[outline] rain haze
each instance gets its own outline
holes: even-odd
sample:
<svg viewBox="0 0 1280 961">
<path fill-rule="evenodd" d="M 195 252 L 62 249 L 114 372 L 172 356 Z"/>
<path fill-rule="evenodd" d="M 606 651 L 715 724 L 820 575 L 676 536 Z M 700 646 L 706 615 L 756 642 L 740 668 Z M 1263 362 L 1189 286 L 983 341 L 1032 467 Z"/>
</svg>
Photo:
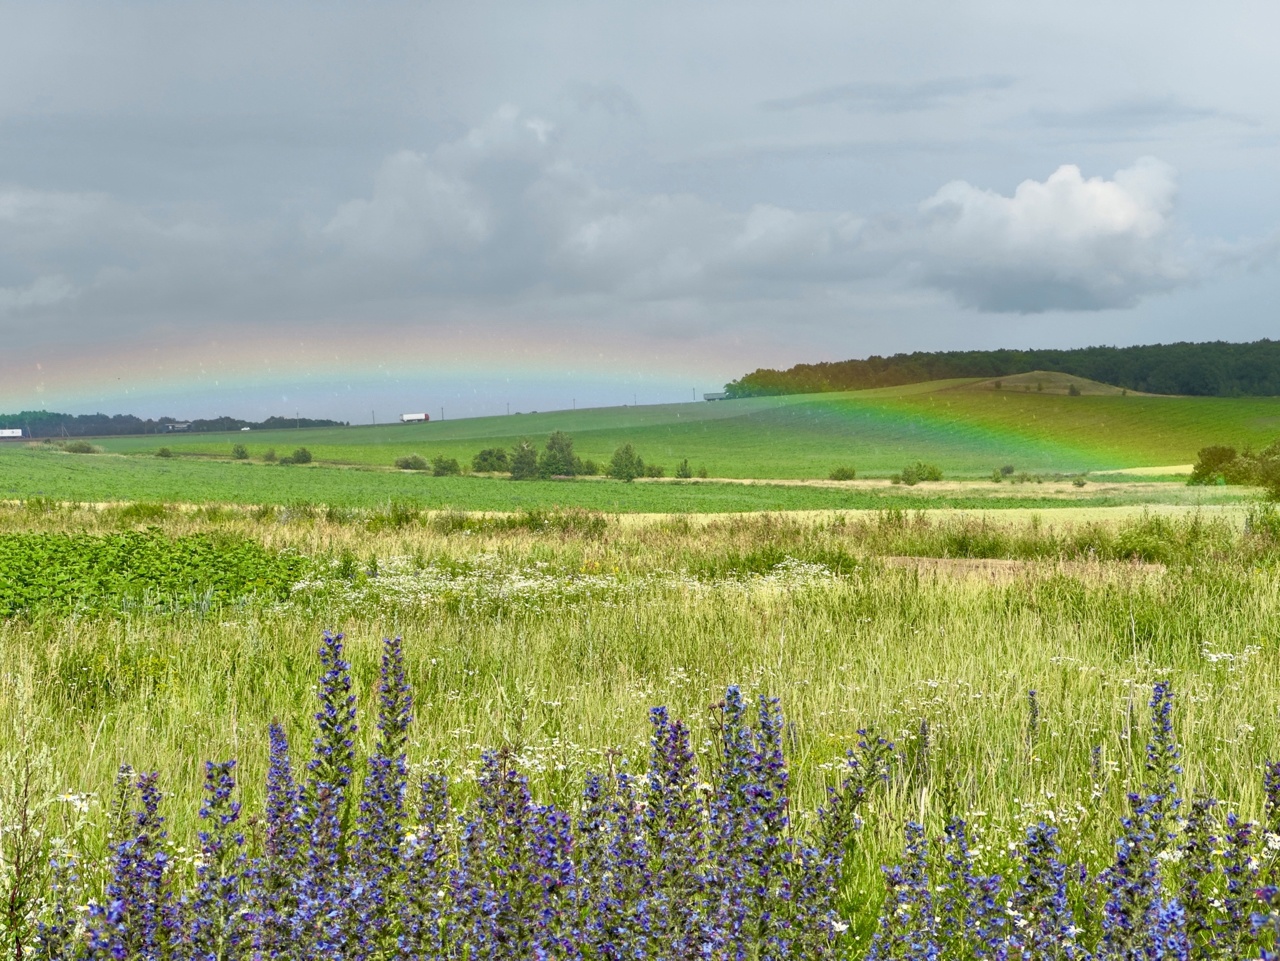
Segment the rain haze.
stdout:
<svg viewBox="0 0 1280 961">
<path fill-rule="evenodd" d="M 1280 118 L 1276 4 L 925 2 L 873 5 L 841 3 L 223 3 L 0 5 L 0 409 L 186 416 L 295 414 L 364 422 L 418 409 L 453 417 L 525 410 L 688 400 L 752 369 L 916 350 L 1075 346 L 1275 337 L 1280 287 Z"/>
</svg>

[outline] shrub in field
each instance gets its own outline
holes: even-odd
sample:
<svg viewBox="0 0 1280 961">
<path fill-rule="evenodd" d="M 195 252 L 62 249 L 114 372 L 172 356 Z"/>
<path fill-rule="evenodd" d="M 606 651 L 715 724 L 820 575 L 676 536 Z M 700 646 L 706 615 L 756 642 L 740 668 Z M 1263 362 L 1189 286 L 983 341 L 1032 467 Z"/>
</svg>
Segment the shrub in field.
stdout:
<svg viewBox="0 0 1280 961">
<path fill-rule="evenodd" d="M 446 458 L 441 454 L 432 459 L 432 472 L 433 476 L 455 476 L 461 474 L 461 467 L 458 461 L 454 458 Z"/>
<path fill-rule="evenodd" d="M 1001 483 L 1004 475 L 1002 474 L 1001 470 L 997 468 L 992 471 L 991 479 L 993 483 Z"/>
<path fill-rule="evenodd" d="M 155 456 L 159 458 L 168 459 L 174 457 L 172 450 L 167 447 L 161 447 L 156 451 Z"/>
<path fill-rule="evenodd" d="M 313 457 L 310 451 L 304 447 L 298 447 L 292 454 L 280 459 L 279 463 L 284 464 L 307 464 L 312 462 Z"/>
<path fill-rule="evenodd" d="M 272 448 L 266 451 L 263 455 L 263 461 L 267 463 L 273 463 L 277 461 L 277 456 L 275 450 Z"/>
<path fill-rule="evenodd" d="M 1229 446 L 1211 446 L 1201 449 L 1188 482 L 1192 485 L 1224 484 L 1243 485 L 1254 485 L 1262 487 L 1273 500 L 1280 499 L 1280 439 L 1260 451 L 1255 452 L 1249 449 L 1239 452 Z"/>
<path fill-rule="evenodd" d="M 579 473 L 584 476 L 598 476 L 600 473 L 600 466 L 593 459 L 586 459 L 581 462 Z"/>
<path fill-rule="evenodd" d="M 677 467 L 674 476 L 681 479 L 688 479 L 693 477 L 693 471 L 686 457 Z"/>
<path fill-rule="evenodd" d="M 249 457 L 249 453 L 246 445 L 238 443 L 232 446 L 232 458 L 238 460 L 247 460 Z"/>
<path fill-rule="evenodd" d="M 627 443 L 618 448 L 612 456 L 607 472 L 609 477 L 631 483 L 637 477 L 645 476 L 645 466 L 643 461 L 636 452 L 631 444 Z"/>
<path fill-rule="evenodd" d="M 93 454 L 100 453 L 102 449 L 87 441 L 83 440 L 65 441 L 57 446 L 68 453 L 83 454 Z"/>
<path fill-rule="evenodd" d="M 538 453 L 533 444 L 527 440 L 521 440 L 513 450 L 510 463 L 511 480 L 531 480 L 538 477 Z"/>
<path fill-rule="evenodd" d="M 650 478 L 661 478 L 665 477 L 665 469 L 662 465 L 649 464 L 645 464 L 643 476 Z"/>
<path fill-rule="evenodd" d="M 856 470 L 851 466 L 841 466 L 833 469 L 829 475 L 829 479 L 835 481 L 846 481 L 856 479 Z"/>
<path fill-rule="evenodd" d="M 538 462 L 538 475 L 545 479 L 553 477 L 571 477 L 581 473 L 581 462 L 574 453 L 572 437 L 562 431 L 557 431 L 550 435 Z"/>
<path fill-rule="evenodd" d="M 705 466 L 700 466 L 697 472 L 697 476 L 701 479 L 706 479 L 708 476 L 708 472 Z"/>
<path fill-rule="evenodd" d="M 501 448 L 489 448 L 481 451 L 475 455 L 472 461 L 472 471 L 479 473 L 489 473 L 506 472 L 510 470 L 510 459 L 506 451 Z"/>
<path fill-rule="evenodd" d="M 894 483 L 900 483 L 913 486 L 923 481 L 940 481 L 943 477 L 941 469 L 935 465 L 922 462 L 917 462 L 904 468 L 900 474 L 894 475 L 892 479 Z"/>
<path fill-rule="evenodd" d="M 1206 485 L 1218 483 L 1223 479 L 1224 473 L 1236 459 L 1237 451 L 1233 447 L 1218 445 L 1204 447 L 1198 452 L 1197 461 L 1188 482 L 1192 485 Z"/>
<path fill-rule="evenodd" d="M 429 465 L 425 458 L 418 454 L 414 454 L 400 457 L 395 460 L 394 464 L 397 469 L 411 471 L 422 471 L 427 470 Z"/>
<path fill-rule="evenodd" d="M 1015 467 L 1009 463 L 999 468 L 999 472 L 1005 477 L 1012 476 L 1015 472 Z"/>
</svg>

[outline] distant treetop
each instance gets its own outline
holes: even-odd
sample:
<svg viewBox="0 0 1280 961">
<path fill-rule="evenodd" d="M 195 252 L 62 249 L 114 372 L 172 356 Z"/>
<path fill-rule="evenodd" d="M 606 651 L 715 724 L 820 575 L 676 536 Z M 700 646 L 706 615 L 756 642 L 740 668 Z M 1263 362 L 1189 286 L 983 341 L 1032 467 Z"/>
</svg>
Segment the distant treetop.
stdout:
<svg viewBox="0 0 1280 961">
<path fill-rule="evenodd" d="M 1161 344 L 1118 348 L 1102 346 L 1065 350 L 1014 350 L 919 352 L 795 366 L 786 370 L 759 369 L 725 385 L 729 398 L 850 390 L 894 386 L 953 378 L 991 378 L 1040 370 L 1057 371 L 1144 393 L 1204 396 L 1280 396 L 1280 342 L 1266 339 L 1244 344 L 1222 342 Z"/>
</svg>

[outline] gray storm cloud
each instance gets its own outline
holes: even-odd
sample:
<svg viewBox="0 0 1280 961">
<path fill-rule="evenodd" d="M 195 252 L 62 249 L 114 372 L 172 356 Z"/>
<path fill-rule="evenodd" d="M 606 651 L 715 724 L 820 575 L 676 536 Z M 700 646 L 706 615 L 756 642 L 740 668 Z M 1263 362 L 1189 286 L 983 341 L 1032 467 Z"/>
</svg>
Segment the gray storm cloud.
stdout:
<svg viewBox="0 0 1280 961">
<path fill-rule="evenodd" d="M 1160 0 L 1039 6 L 1005 0 L 857 7 L 835 0 L 796 5 L 737 0 L 511 4 L 325 4 L 196 0 L 163 6 L 52 0 L 9 7 L 0 40 L 0 366 L 59 352 L 91 354 L 100 345 L 246 338 L 258 330 L 303 338 L 372 326 L 529 328 L 645 339 L 657 359 L 699 337 L 767 365 L 898 350 L 1273 336 L 1280 195 L 1271 187 L 1280 152 L 1275 5 L 1183 5 L 1174 17 Z"/>
</svg>

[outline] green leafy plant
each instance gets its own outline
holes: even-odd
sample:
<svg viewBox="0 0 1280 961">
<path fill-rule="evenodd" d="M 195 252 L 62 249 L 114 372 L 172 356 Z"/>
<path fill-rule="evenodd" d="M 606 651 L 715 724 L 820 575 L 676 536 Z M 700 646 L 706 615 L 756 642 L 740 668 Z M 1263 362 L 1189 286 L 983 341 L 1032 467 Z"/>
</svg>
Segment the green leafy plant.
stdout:
<svg viewBox="0 0 1280 961">
<path fill-rule="evenodd" d="M 232 446 L 232 458 L 238 460 L 247 460 L 249 457 L 249 453 L 246 445 L 238 443 Z"/>
<path fill-rule="evenodd" d="M 395 467 L 401 470 L 412 471 L 424 471 L 428 469 L 429 465 L 425 458 L 417 454 L 412 454 L 395 459 Z"/>
<path fill-rule="evenodd" d="M 856 470 L 851 466 L 840 466 L 833 469 L 829 474 L 829 479 L 835 481 L 847 481 L 856 479 Z"/>
</svg>

